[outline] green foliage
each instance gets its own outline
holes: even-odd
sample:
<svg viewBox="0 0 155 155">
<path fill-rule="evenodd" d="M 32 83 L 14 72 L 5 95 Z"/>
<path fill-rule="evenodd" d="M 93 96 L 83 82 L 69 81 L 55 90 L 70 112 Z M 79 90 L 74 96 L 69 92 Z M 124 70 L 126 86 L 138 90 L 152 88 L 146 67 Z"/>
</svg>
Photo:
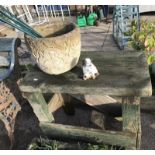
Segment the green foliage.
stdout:
<svg viewBox="0 0 155 155">
<path fill-rule="evenodd" d="M 88 143 L 87 150 L 114 150 L 116 149 L 112 146 L 107 145 L 103 144 L 101 144 L 97 145 Z"/>
<path fill-rule="evenodd" d="M 137 26 L 137 22 L 133 22 L 130 30 L 128 31 L 130 32 L 129 35 L 131 36 L 131 40 L 130 43 L 133 48 L 137 50 L 151 51 L 151 50 L 155 45 L 155 23 L 151 23 L 146 21 L 141 21 L 141 24 L 140 31 L 136 31 L 136 29 L 135 29 L 138 25 Z"/>
<path fill-rule="evenodd" d="M 31 144 L 28 149 L 31 150 L 58 150 L 59 144 L 56 140 L 52 140 L 52 141 L 48 139 L 44 139 L 40 137 L 39 139 L 35 139 Z"/>
<path fill-rule="evenodd" d="M 131 25 L 131 29 L 126 33 L 124 34 L 127 36 L 131 36 L 131 38 L 129 42 L 129 45 L 136 50 L 140 51 L 144 51 L 148 53 L 145 54 L 148 56 L 148 60 L 147 61 L 149 65 L 153 63 L 154 62 L 155 62 L 154 56 L 152 56 L 153 49 L 155 46 L 155 23 L 153 22 L 151 23 L 146 20 L 145 21 L 141 21 L 140 26 L 140 31 L 137 31 L 137 26 L 138 26 L 136 21 L 132 21 Z"/>
<path fill-rule="evenodd" d="M 33 65 L 29 64 L 27 65 L 25 65 L 26 70 L 28 71 L 32 71 L 34 67 Z"/>
<path fill-rule="evenodd" d="M 66 142 L 54 140 L 52 140 L 45 138 L 39 137 L 41 138 L 38 138 L 34 139 L 30 145 L 29 145 L 28 149 L 31 150 L 62 150 L 66 149 L 69 150 L 67 149 L 71 150 L 69 149 L 78 150 L 115 150 L 122 149 L 124 148 L 109 145 L 103 144 L 93 144 L 82 142 Z"/>
<path fill-rule="evenodd" d="M 153 55 L 149 55 L 147 59 L 147 63 L 150 65 L 155 62 L 155 55 L 151 54 Z"/>
</svg>

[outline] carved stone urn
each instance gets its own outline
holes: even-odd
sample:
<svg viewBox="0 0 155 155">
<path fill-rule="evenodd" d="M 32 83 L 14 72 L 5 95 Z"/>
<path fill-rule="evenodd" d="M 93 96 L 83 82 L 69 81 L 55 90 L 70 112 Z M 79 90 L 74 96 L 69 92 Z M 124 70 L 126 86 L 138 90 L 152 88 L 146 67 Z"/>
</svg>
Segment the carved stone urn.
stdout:
<svg viewBox="0 0 155 155">
<path fill-rule="evenodd" d="M 56 22 L 57 23 L 48 24 L 44 24 L 37 26 L 33 28 L 40 33 L 43 37 L 44 38 L 32 38 L 32 37 L 25 34 L 25 40 L 28 47 L 32 53 L 33 57 L 34 57 L 39 68 L 46 73 L 50 74 L 54 74 L 56 75 L 61 74 L 70 70 L 77 64 L 80 56 L 81 50 L 81 39 L 80 30 L 74 23 Z"/>
</svg>

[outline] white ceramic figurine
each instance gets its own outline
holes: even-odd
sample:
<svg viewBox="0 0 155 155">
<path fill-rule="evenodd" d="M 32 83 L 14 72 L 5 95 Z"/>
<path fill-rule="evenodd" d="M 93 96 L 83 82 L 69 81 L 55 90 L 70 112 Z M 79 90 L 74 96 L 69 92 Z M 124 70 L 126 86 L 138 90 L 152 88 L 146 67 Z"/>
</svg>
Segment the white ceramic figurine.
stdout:
<svg viewBox="0 0 155 155">
<path fill-rule="evenodd" d="M 85 58 L 83 61 L 83 67 L 82 65 L 83 73 L 83 78 L 84 80 L 91 79 L 95 79 L 99 74 L 99 73 L 96 67 L 92 62 L 90 58 Z"/>
</svg>

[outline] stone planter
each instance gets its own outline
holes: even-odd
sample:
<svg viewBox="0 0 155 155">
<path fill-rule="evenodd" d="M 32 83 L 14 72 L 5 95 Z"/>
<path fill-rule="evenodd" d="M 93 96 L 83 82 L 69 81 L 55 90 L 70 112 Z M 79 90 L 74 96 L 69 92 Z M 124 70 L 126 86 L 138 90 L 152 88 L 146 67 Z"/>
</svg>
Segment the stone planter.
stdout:
<svg viewBox="0 0 155 155">
<path fill-rule="evenodd" d="M 70 23 L 58 22 L 57 23 L 49 24 L 45 24 L 34 27 L 39 33 L 43 35 L 43 38 L 33 38 L 27 35 L 25 35 L 25 40 L 28 47 L 32 53 L 36 61 L 36 62 L 40 69 L 46 73 L 51 74 L 55 74 L 55 75 L 63 73 L 68 71 L 74 67 L 78 62 L 80 56 L 81 50 L 81 41 L 80 30 L 74 23 Z"/>
</svg>

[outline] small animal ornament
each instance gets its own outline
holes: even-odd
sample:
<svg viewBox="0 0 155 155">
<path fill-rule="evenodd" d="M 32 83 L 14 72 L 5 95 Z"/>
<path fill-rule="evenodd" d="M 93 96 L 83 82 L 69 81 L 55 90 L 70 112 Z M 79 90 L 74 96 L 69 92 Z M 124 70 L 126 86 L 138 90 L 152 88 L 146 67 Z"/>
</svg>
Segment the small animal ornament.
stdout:
<svg viewBox="0 0 155 155">
<path fill-rule="evenodd" d="M 83 67 L 82 65 L 83 73 L 83 80 L 94 79 L 99 75 L 99 73 L 96 67 L 92 62 L 90 58 L 85 58 L 83 61 Z"/>
</svg>

